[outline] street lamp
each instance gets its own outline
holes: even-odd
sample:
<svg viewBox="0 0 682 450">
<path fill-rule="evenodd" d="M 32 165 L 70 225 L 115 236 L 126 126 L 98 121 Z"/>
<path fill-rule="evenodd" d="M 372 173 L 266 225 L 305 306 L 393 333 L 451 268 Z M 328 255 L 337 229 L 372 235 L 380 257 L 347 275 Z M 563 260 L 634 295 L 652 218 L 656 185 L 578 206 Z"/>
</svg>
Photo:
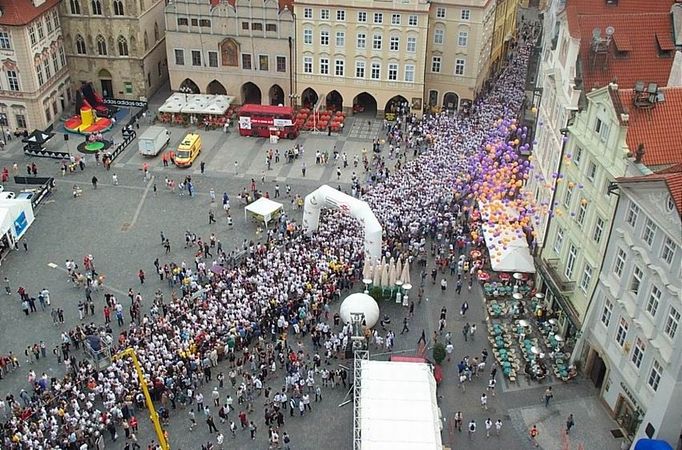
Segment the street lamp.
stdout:
<svg viewBox="0 0 682 450">
<path fill-rule="evenodd" d="M 183 93 L 185 96 L 185 103 L 187 103 L 188 98 L 187 95 L 193 93 L 193 90 L 188 86 L 185 85 L 180 87 L 179 92 Z"/>
<path fill-rule="evenodd" d="M 291 94 L 289 95 L 290 101 L 291 106 L 294 107 L 297 105 L 297 101 L 300 97 L 300 95 L 291 93 L 293 94 Z"/>
<path fill-rule="evenodd" d="M 4 144 L 5 142 L 5 134 L 4 127 L 6 123 L 7 125 L 7 114 L 5 113 L 0 113 L 0 130 L 1 134 L 0 139 Z"/>
</svg>

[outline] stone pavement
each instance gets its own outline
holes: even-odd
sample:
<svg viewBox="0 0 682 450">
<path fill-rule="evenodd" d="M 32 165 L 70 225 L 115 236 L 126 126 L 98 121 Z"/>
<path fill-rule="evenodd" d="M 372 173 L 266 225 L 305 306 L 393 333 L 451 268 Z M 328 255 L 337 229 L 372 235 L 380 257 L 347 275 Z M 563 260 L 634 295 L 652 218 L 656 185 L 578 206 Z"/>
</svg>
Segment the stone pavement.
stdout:
<svg viewBox="0 0 682 450">
<path fill-rule="evenodd" d="M 183 232 L 189 229 L 204 237 L 213 232 L 228 250 L 248 239 L 259 239 L 252 224 L 244 221 L 235 195 L 255 177 L 260 190 L 273 192 L 275 183 L 292 185 L 292 192 L 305 195 L 323 182 L 347 188 L 353 168 L 345 169 L 337 182 L 335 165 L 315 166 L 315 150 L 338 148 L 352 156 L 371 146 L 371 139 L 379 133 L 380 123 L 376 120 L 365 138 L 356 138 L 353 129 L 361 130 L 362 122 L 353 123 L 342 135 L 305 134 L 297 141 L 279 141 L 280 152 L 300 142 L 305 150 L 302 159 L 292 164 L 281 162 L 267 172 L 264 152 L 272 145 L 264 139 L 242 138 L 233 133 L 203 132 L 204 150 L 198 162 L 189 170 L 162 166 L 160 158 L 144 159 L 137 154 L 135 144 L 125 151 L 109 173 L 89 160 L 85 171 L 60 177 L 57 161 L 37 160 L 42 175 L 57 176 L 58 188 L 53 197 L 36 211 L 36 220 L 26 235 L 29 251 L 13 251 L 0 268 L 0 278 L 9 277 L 14 292 L 21 284 L 32 294 L 46 286 L 51 292 L 53 306 L 66 310 L 66 328 L 78 323 L 77 302 L 85 294 L 68 283 L 62 267 L 67 257 L 80 261 L 85 254 L 93 254 L 98 271 L 106 276 L 106 288 L 122 299 L 131 287 L 149 300 L 157 288 L 170 295 L 167 285 L 153 276 L 153 261 L 192 261 L 192 251 L 183 248 Z M 453 448 L 507 449 L 528 449 L 527 429 L 533 422 L 540 424 L 540 444 L 547 449 L 561 449 L 561 430 L 569 411 L 576 416 L 576 427 L 571 437 L 574 447 L 582 441 L 586 448 L 615 448 L 620 444 L 607 433 L 613 426 L 586 382 L 553 384 L 556 402 L 547 409 L 540 402 L 545 386 L 498 383 L 498 396 L 489 400 L 489 410 L 482 410 L 478 400 L 488 381 L 485 375 L 466 386 L 466 392 L 459 391 L 456 380 L 456 363 L 465 355 L 477 356 L 486 345 L 482 293 L 477 286 L 457 297 L 452 289 L 443 293 L 427 279 L 425 296 L 429 299 L 416 307 L 408 335 L 397 335 L 395 351 L 413 355 L 422 329 L 431 337 L 442 306 L 448 307 L 448 330 L 452 332 L 456 356 L 444 366 L 445 379 L 439 387 L 440 404 L 444 419 L 443 443 Z M 344 389 L 326 390 L 324 401 L 305 417 L 286 418 L 286 430 L 292 435 L 294 449 L 346 449 L 351 447 L 352 406 L 336 407 L 344 399 Z M 25 317 L 19 307 L 16 294 L 1 297 L 4 303 L 0 313 L 0 352 L 22 354 L 26 346 L 44 339 L 50 351 L 59 341 L 60 329 L 52 325 L 48 311 Z M 199 429 L 189 434 L 187 412 L 173 413 L 169 430 L 173 449 L 197 449 L 209 436 L 199 414 Z M 229 228 L 221 211 L 217 211 L 218 224 L 208 225 L 207 213 L 212 206 L 207 192 L 213 188 L 219 198 L 226 191 L 232 198 L 234 226 Z M 228 436 L 229 448 L 267 448 L 261 405 L 256 405 L 255 419 L 259 426 L 258 439 L 253 443 L 243 431 L 234 442 Z M 177 179 L 191 173 L 198 195 L 193 198 L 165 192 L 163 180 L 166 176 Z M 27 368 L 26 364 L 0 382 L 0 393 L 16 392 L 25 385 Z M 466 423 L 473 418 L 479 426 L 473 439 L 452 429 L 451 417 L 461 409 Z M 0 166 L 10 165 L 16 161 L 22 169 L 27 161 L 15 140 L 0 155 Z M 31 365 L 38 373 L 59 376 L 64 370 L 51 355 Z M 394 331 L 399 332 L 405 308 L 389 302 L 379 306 L 392 317 Z M 505 422 L 500 437 L 486 438 L 483 423 L 487 416 Z M 465 342 L 461 333 L 465 320 L 479 324 L 476 339 Z M 154 436 L 147 420 L 141 420 L 140 441 L 145 443 Z M 171 239 L 172 253 L 166 257 L 160 244 L 160 230 Z M 189 129 L 171 127 L 171 145 L 175 145 Z M 144 161 L 150 163 L 154 181 L 146 183 L 140 170 Z M 459 318 L 458 310 L 465 297 L 471 306 L 466 319 Z M 91 320 L 101 323 L 102 292 L 94 294 L 99 311 Z M 70 187 L 76 182 L 85 190 L 82 197 L 73 199 Z M 284 200 L 288 214 L 300 221 L 301 213 Z M 135 275 L 141 267 L 149 274 L 143 286 Z M 101 180 L 96 191 L 89 182 L 93 174 Z M 373 358 L 387 359 L 380 349 L 372 349 Z M 306 161 L 308 169 L 304 179 L 300 170 L 301 161 Z M 200 174 L 199 161 L 206 161 L 206 174 Z M 111 185 L 112 173 L 118 174 L 119 186 Z M 239 162 L 238 176 L 234 176 L 234 160 Z M 21 188 L 8 182 L 6 191 Z M 265 186 L 261 186 L 260 175 L 266 173 Z M 418 270 L 413 267 L 413 281 L 418 279 Z M 204 393 L 207 397 L 212 386 L 204 386 Z M 229 435 L 224 425 L 218 424 L 219 428 Z M 454 279 L 447 275 L 451 287 Z M 338 361 L 349 366 L 351 361 Z"/>
</svg>

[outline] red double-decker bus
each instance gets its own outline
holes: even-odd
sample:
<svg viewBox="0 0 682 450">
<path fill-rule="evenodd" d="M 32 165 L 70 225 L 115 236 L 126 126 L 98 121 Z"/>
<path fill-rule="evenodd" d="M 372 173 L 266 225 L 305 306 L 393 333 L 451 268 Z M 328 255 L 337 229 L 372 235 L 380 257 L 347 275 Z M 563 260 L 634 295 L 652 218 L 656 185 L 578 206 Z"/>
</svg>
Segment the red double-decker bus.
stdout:
<svg viewBox="0 0 682 450">
<path fill-rule="evenodd" d="M 294 111 L 292 107 L 267 105 L 245 104 L 239 109 L 239 131 L 241 136 L 255 136 L 268 138 L 272 136 L 293 139 L 297 137 L 299 133 L 299 129 L 294 118 Z"/>
</svg>

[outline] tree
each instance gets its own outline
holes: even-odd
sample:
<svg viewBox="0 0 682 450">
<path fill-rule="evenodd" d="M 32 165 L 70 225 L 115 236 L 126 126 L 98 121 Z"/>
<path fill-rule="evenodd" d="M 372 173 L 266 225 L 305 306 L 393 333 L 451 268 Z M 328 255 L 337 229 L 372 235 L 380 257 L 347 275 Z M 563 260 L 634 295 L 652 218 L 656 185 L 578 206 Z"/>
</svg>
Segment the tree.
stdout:
<svg viewBox="0 0 682 450">
<path fill-rule="evenodd" d="M 436 363 L 436 364 L 440 365 L 446 357 L 446 351 L 444 345 L 441 343 L 436 343 L 433 348 L 433 358 Z"/>
</svg>

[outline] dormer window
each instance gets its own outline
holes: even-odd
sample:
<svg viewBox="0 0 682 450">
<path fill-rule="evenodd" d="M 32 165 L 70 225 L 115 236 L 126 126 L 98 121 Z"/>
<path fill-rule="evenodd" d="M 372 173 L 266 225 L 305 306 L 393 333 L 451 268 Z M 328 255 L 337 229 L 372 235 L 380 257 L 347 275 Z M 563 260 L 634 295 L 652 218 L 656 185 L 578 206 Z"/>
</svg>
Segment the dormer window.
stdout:
<svg viewBox="0 0 682 450">
<path fill-rule="evenodd" d="M 655 36 L 656 38 L 658 52 L 658 56 L 662 58 L 671 58 L 675 49 L 675 45 L 671 38 L 668 34 L 661 32 L 657 32 Z"/>
</svg>

